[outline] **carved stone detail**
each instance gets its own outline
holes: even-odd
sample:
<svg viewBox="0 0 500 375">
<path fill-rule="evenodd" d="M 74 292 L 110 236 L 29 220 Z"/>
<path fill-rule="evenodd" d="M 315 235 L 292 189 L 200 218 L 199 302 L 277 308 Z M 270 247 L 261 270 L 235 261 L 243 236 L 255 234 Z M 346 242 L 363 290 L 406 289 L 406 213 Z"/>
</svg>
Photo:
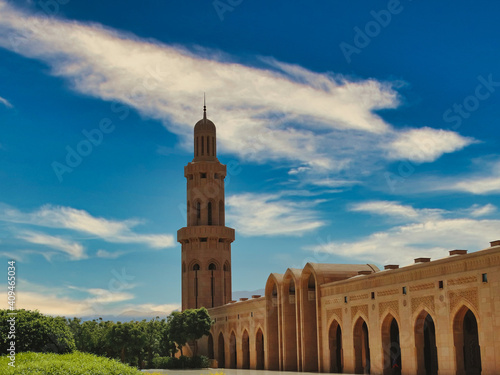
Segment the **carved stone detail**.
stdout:
<svg viewBox="0 0 500 375">
<path fill-rule="evenodd" d="M 379 305 L 379 318 L 383 317 L 382 316 L 386 311 L 386 310 L 390 309 L 396 313 L 399 317 L 399 301 L 397 300 L 393 300 L 395 301 L 391 301 L 381 302 Z"/>
<path fill-rule="evenodd" d="M 412 314 L 414 314 L 422 305 L 432 312 L 436 311 L 435 310 L 435 307 L 434 296 L 424 296 L 422 297 L 412 298 L 411 300 Z"/>
<path fill-rule="evenodd" d="M 368 311 L 368 305 L 359 305 L 357 306 L 352 306 L 351 309 L 351 317 L 354 318 L 358 312 L 358 311 L 362 313 L 366 318 L 367 319 L 369 318 Z"/>
<path fill-rule="evenodd" d="M 457 285 L 461 285 L 467 283 L 477 282 L 477 276 L 473 275 L 475 276 L 470 276 L 457 278 L 448 280 L 447 282 L 449 286 Z"/>
<path fill-rule="evenodd" d="M 468 302 L 474 307 L 478 310 L 478 292 L 477 288 L 471 288 L 467 289 L 455 291 L 451 291 L 449 294 L 450 304 L 450 310 L 453 312 L 457 305 L 461 304 L 463 300 Z"/>
<path fill-rule="evenodd" d="M 399 289 L 390 289 L 386 290 L 377 292 L 377 296 L 381 297 L 385 296 L 394 295 L 399 293 Z"/>
<path fill-rule="evenodd" d="M 431 289 L 435 288 L 435 283 L 423 283 L 425 284 L 413 285 L 415 286 L 410 286 L 410 290 L 411 292 L 415 292 L 423 290 Z"/>
<path fill-rule="evenodd" d="M 369 296 L 369 294 L 367 293 L 363 294 L 361 294 L 350 296 L 350 298 L 348 298 L 352 301 L 355 301 L 363 299 L 367 299 Z"/>
<path fill-rule="evenodd" d="M 331 309 L 326 311 L 326 319 L 327 323 L 329 322 L 331 318 L 334 314 L 337 316 L 339 324 L 343 323 L 342 322 L 342 309 L 340 308 L 334 308 L 336 309 Z"/>
</svg>

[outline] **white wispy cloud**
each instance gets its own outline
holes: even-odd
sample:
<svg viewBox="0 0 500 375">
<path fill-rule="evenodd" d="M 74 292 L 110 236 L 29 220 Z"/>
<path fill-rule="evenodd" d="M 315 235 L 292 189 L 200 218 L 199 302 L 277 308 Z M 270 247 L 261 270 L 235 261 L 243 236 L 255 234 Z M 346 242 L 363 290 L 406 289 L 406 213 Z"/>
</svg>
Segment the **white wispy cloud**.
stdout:
<svg viewBox="0 0 500 375">
<path fill-rule="evenodd" d="M 480 220 L 473 217 L 459 216 L 465 212 L 447 212 L 434 209 L 416 209 L 393 202 L 369 202 L 360 205 L 354 210 L 370 212 L 391 217 L 397 216 L 405 219 L 405 223 L 391 227 L 387 230 L 374 233 L 358 240 L 345 242 L 337 241 L 331 241 L 321 245 L 310 246 L 306 249 L 321 253 L 330 253 L 338 255 L 354 260 L 370 261 L 380 265 L 387 264 L 398 264 L 405 265 L 413 263 L 413 259 L 420 257 L 442 258 L 448 255 L 447 251 L 458 248 L 473 250 L 477 250 L 488 247 L 488 242 L 494 240 L 499 237 L 500 220 Z M 465 211 L 473 213 L 470 209 Z"/>
<path fill-rule="evenodd" d="M 259 59 L 267 68 L 257 68 L 237 63 L 230 57 L 218 51 L 209 50 L 196 46 L 190 49 L 147 40 L 95 24 L 88 24 L 38 16 L 21 11 L 0 0 L 0 46 L 16 52 L 24 56 L 44 61 L 52 67 L 52 74 L 66 78 L 76 91 L 106 100 L 125 103 L 145 115 L 162 121 L 169 130 L 181 136 L 184 147 L 192 142 L 192 127 L 200 112 L 200 92 L 209 92 L 209 111 L 218 126 L 219 149 L 253 161 L 288 161 L 292 169 L 297 164 L 327 173 L 347 172 L 356 176 L 374 170 L 375 160 L 402 158 L 420 162 L 436 160 L 441 155 L 464 147 L 471 142 L 457 133 L 438 131 L 426 128 L 403 131 L 397 130 L 376 114 L 376 110 L 398 108 L 397 82 L 383 82 L 373 79 L 355 79 L 331 73 L 315 73 L 301 67 L 266 58 Z M 433 147 L 422 153 L 414 154 L 405 147 L 430 142 Z"/>
<path fill-rule="evenodd" d="M 133 299 L 135 297 L 132 293 L 128 292 L 118 291 L 113 291 L 109 289 L 95 288 L 85 288 L 72 286 L 68 286 L 69 289 L 78 291 L 86 293 L 89 296 L 85 298 L 84 303 L 96 304 L 109 303 L 121 302 Z M 127 289 L 132 289 L 133 287 L 131 283 Z"/>
<path fill-rule="evenodd" d="M 495 212 L 496 212 L 497 208 L 497 207 L 491 204 L 487 204 L 482 206 L 478 204 L 474 205 L 470 208 L 471 216 L 476 217 L 486 216 L 490 215 Z"/>
<path fill-rule="evenodd" d="M 439 217 L 445 211 L 437 209 L 416 209 L 409 205 L 404 205 L 399 202 L 389 201 L 369 201 L 353 204 L 350 208 L 350 210 L 356 212 L 364 212 L 398 219 L 418 221 L 429 219 L 431 217 Z"/>
<path fill-rule="evenodd" d="M 499 176 L 487 177 L 483 177 L 466 179 L 457 182 L 450 186 L 448 186 L 450 190 L 454 190 L 466 192 L 479 195 L 496 194 L 500 193 L 500 174 Z"/>
<path fill-rule="evenodd" d="M 135 288 L 135 284 L 129 284 L 124 288 L 122 284 L 119 290 L 115 290 L 100 288 L 92 288 L 73 286 L 50 286 L 32 283 L 24 279 L 18 279 L 19 285 L 23 291 L 17 295 L 16 306 L 23 309 L 38 310 L 45 314 L 64 316 L 68 317 L 79 316 L 97 316 L 104 315 L 127 316 L 132 314 L 136 316 L 150 316 L 159 314 L 163 317 L 180 308 L 180 304 L 150 304 L 132 303 L 135 295 L 127 290 Z M 0 308 L 7 309 L 7 300 L 0 302 Z"/>
<path fill-rule="evenodd" d="M 100 249 L 96 252 L 96 256 L 99 258 L 111 259 L 115 259 L 119 257 L 124 254 L 124 252 L 116 251 L 112 252 L 101 249 Z"/>
<path fill-rule="evenodd" d="M 1 104 L 8 108 L 13 108 L 12 104 L 6 99 L 2 97 L 0 97 L 0 104 Z"/>
<path fill-rule="evenodd" d="M 288 194 L 267 194 L 245 193 L 228 196 L 226 200 L 226 206 L 228 210 L 228 223 L 234 226 L 238 233 L 249 236 L 261 236 L 286 235 L 299 236 L 305 233 L 316 229 L 326 224 L 324 221 L 318 218 L 319 214 L 311 208 L 321 202 L 320 200 L 303 202 L 282 198 Z"/>
<path fill-rule="evenodd" d="M 396 139 L 388 146 L 389 153 L 389 157 L 397 160 L 406 159 L 417 163 L 430 162 L 434 161 L 444 154 L 454 152 L 463 148 L 476 141 L 471 138 L 461 136 L 457 133 L 447 130 L 436 129 L 425 127 L 418 129 L 412 129 L 400 133 Z"/>
<path fill-rule="evenodd" d="M 64 229 L 79 232 L 112 243 L 137 243 L 144 244 L 152 248 L 165 248 L 175 246 L 175 241 L 173 236 L 169 234 L 142 234 L 134 232 L 133 228 L 142 222 L 134 219 L 121 221 L 111 220 L 99 217 L 94 217 L 84 210 L 80 210 L 69 207 L 46 205 L 32 212 L 22 212 L 17 209 L 4 204 L 0 204 L 0 221 L 17 224 L 25 224 L 41 227 Z M 26 239 L 22 235 L 21 238 Z"/>
<path fill-rule="evenodd" d="M 491 195 L 500 193 L 500 161 L 497 156 L 492 160 L 490 156 L 482 158 L 476 159 L 472 161 L 473 172 L 466 173 L 450 177 L 434 176 L 415 180 L 411 189 L 416 192 L 429 191 L 453 191 L 467 193 L 477 195 Z"/>
<path fill-rule="evenodd" d="M 50 250 L 57 250 L 69 256 L 73 260 L 78 260 L 87 258 L 83 246 L 79 243 L 61 237 L 49 235 L 43 233 L 28 231 L 24 231 L 19 233 L 17 237 L 27 242 L 32 244 L 41 245 L 46 247 Z"/>
</svg>

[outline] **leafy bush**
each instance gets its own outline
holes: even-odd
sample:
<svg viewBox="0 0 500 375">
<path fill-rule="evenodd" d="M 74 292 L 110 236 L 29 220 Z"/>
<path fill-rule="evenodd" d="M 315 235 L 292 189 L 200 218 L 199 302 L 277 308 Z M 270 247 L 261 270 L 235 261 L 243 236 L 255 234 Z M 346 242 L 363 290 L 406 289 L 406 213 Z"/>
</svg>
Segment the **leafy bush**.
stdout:
<svg viewBox="0 0 500 375">
<path fill-rule="evenodd" d="M 155 357 L 152 362 L 152 368 L 157 369 L 168 369 L 175 368 L 172 366 L 174 366 L 173 362 L 176 358 L 168 357 Z"/>
<path fill-rule="evenodd" d="M 167 357 L 155 357 L 152 362 L 153 366 L 152 367 L 156 369 L 173 369 L 204 368 L 208 368 L 210 363 L 208 358 L 204 356 L 198 356 L 192 357 L 180 356 L 179 358 Z"/>
<path fill-rule="evenodd" d="M 16 350 L 18 353 L 27 351 L 40 352 L 63 353 L 69 353 L 76 349 L 74 338 L 72 333 L 66 323 L 65 319 L 61 317 L 46 316 L 37 311 L 30 311 L 22 309 L 14 311 L 6 310 L 0 310 L 0 349 L 1 353 L 6 353 L 10 340 L 8 336 L 10 326 L 7 321 L 11 317 L 7 314 L 14 312 L 18 314 L 15 317 L 16 322 L 15 326 L 16 344 Z"/>
<path fill-rule="evenodd" d="M 210 361 L 208 357 L 204 356 L 196 356 L 191 358 L 190 359 L 190 368 L 197 368 L 195 369 L 202 368 L 208 368 L 210 365 Z"/>
<path fill-rule="evenodd" d="M 86 375 L 90 374 L 95 375 L 141 375 L 143 373 L 136 369 L 107 358 L 85 353 L 76 352 L 69 354 L 50 354 L 26 352 L 17 354 L 16 357 L 15 367 L 8 366 L 9 358 L 5 356 L 0 357 L 0 366 L 3 375 Z"/>
</svg>

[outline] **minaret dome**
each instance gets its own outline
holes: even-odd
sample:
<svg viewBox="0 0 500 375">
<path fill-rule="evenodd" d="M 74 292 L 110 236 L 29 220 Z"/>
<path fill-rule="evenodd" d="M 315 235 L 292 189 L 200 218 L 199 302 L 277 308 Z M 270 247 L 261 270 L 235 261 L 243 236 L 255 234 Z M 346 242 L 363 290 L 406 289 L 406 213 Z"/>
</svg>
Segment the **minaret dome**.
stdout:
<svg viewBox="0 0 500 375">
<path fill-rule="evenodd" d="M 203 118 L 197 122 L 194 128 L 194 157 L 193 162 L 204 161 L 217 161 L 216 154 L 216 128 L 214 123 L 206 117 L 206 106 L 204 106 Z"/>
</svg>

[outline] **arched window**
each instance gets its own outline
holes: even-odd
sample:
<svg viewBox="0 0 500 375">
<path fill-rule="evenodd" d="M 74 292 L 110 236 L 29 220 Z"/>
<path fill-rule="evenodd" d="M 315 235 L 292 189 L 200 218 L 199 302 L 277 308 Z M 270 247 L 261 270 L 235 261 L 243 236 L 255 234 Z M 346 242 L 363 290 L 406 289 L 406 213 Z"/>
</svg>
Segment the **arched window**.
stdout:
<svg viewBox="0 0 500 375">
<path fill-rule="evenodd" d="M 212 215 L 212 202 L 208 202 L 207 208 L 208 210 L 208 225 L 212 225 L 213 224 Z"/>
<path fill-rule="evenodd" d="M 311 274 L 308 281 L 308 290 L 310 291 L 314 291 L 316 286 L 315 279 L 313 274 Z"/>
<path fill-rule="evenodd" d="M 198 200 L 198 202 L 196 202 L 196 220 L 197 218 L 196 224 L 199 225 L 201 218 L 201 204 Z"/>
<path fill-rule="evenodd" d="M 215 264 L 213 263 L 211 263 L 208 268 L 211 273 L 211 307 L 214 307 L 215 289 L 215 277 L 214 272 L 216 269 L 217 268 Z"/>
<path fill-rule="evenodd" d="M 221 199 L 221 201 L 219 201 L 219 224 L 220 226 L 224 226 L 225 225 L 224 218 L 224 203 Z"/>
<path fill-rule="evenodd" d="M 228 302 L 227 299 L 227 285 L 229 278 L 226 274 L 230 271 L 228 262 L 226 262 L 223 267 L 223 277 L 224 279 L 223 290 L 224 288 L 223 293 L 224 298 L 223 302 L 224 304 Z"/>
<path fill-rule="evenodd" d="M 196 264 L 193 265 L 193 268 L 192 268 L 195 273 L 194 284 L 195 305 L 195 308 L 198 308 L 198 272 L 200 269 L 200 265 L 196 263 Z"/>
</svg>

